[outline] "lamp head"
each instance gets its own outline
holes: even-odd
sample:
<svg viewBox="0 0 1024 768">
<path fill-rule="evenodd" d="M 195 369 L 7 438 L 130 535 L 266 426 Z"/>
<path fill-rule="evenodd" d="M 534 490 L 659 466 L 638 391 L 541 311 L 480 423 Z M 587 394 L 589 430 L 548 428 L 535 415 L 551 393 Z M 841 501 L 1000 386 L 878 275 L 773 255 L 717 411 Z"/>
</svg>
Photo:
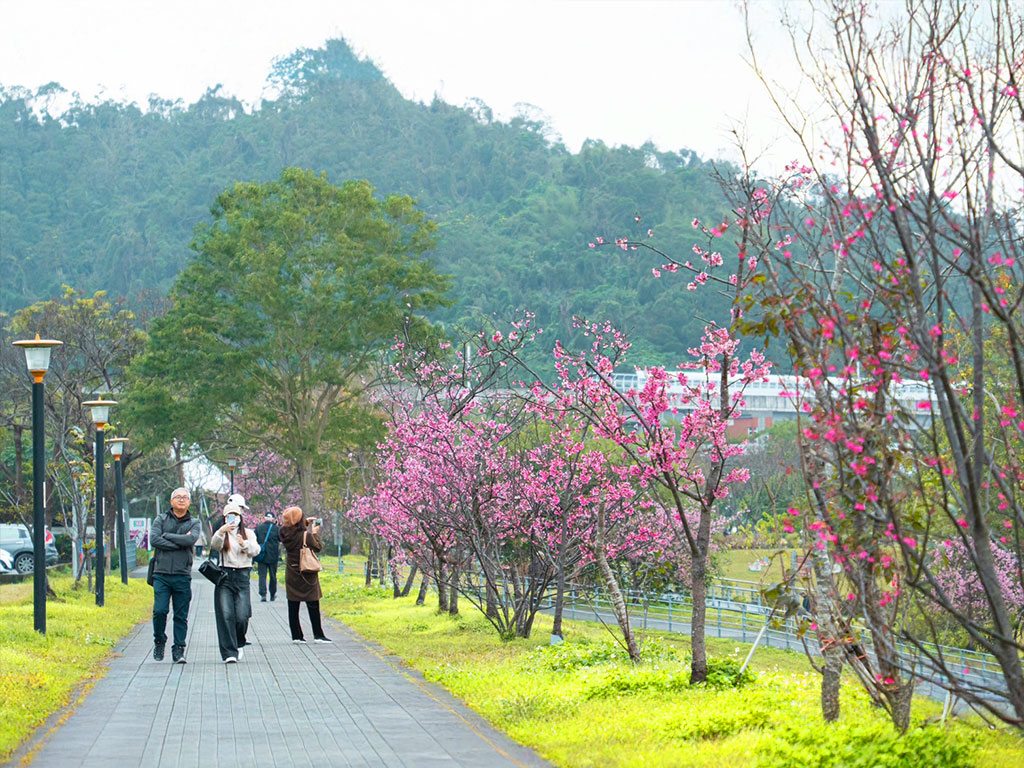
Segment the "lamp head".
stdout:
<svg viewBox="0 0 1024 768">
<path fill-rule="evenodd" d="M 129 440 L 126 438 L 117 437 L 106 441 L 109 446 L 111 453 L 115 459 L 115 461 L 119 460 L 123 454 L 125 445 Z"/>
<path fill-rule="evenodd" d="M 83 402 L 83 405 L 90 407 L 92 419 L 97 429 L 104 429 L 109 422 L 109 411 L 111 407 L 117 405 L 116 401 L 108 400 L 101 399 Z"/>
<path fill-rule="evenodd" d="M 49 367 L 52 347 L 61 346 L 64 342 L 48 339 L 41 339 L 37 332 L 35 339 L 14 341 L 13 344 L 24 349 L 28 369 L 37 383 L 42 382 L 43 378 Z"/>
<path fill-rule="evenodd" d="M 238 465 L 238 459 L 233 457 L 227 459 L 227 463 L 228 467 L 232 470 L 236 469 Z"/>
</svg>

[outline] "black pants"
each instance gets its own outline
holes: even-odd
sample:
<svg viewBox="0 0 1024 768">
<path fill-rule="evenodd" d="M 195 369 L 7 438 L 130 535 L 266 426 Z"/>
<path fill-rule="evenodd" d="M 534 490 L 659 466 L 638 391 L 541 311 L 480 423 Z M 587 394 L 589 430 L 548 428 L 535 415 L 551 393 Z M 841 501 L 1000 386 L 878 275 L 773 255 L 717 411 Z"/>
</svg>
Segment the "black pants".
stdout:
<svg viewBox="0 0 1024 768">
<path fill-rule="evenodd" d="M 154 603 L 152 620 L 154 633 L 154 641 L 156 645 L 165 645 L 167 638 L 165 633 L 167 616 L 170 608 L 171 601 L 173 597 L 173 644 L 184 647 L 186 641 L 188 612 L 191 598 L 191 578 L 189 574 L 173 575 L 154 573 Z"/>
<path fill-rule="evenodd" d="M 258 567 L 259 586 L 258 591 L 261 598 L 267 597 L 267 578 L 269 574 L 269 594 L 271 599 L 275 598 L 277 590 L 277 576 L 278 562 L 269 563 L 259 562 Z"/>
<path fill-rule="evenodd" d="M 251 568 L 226 568 L 227 576 L 215 589 L 214 598 L 215 619 L 219 645 L 222 659 L 238 656 L 238 649 L 245 644 L 249 619 L 251 615 L 250 580 Z"/>
<path fill-rule="evenodd" d="M 289 628 L 290 626 L 292 640 L 303 639 L 303 634 L 299 618 L 299 613 L 301 602 L 297 601 L 288 600 Z M 324 635 L 321 624 L 321 618 L 319 606 L 319 601 L 306 601 L 307 608 L 314 637 L 314 639 L 323 638 Z"/>
</svg>

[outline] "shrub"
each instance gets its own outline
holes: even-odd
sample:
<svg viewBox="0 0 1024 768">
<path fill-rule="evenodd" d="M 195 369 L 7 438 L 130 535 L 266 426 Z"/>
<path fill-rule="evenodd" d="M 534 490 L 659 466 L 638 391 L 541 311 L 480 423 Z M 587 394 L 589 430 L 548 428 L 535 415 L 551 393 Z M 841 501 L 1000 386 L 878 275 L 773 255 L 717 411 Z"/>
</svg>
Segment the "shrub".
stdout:
<svg viewBox="0 0 1024 768">
<path fill-rule="evenodd" d="M 527 658 L 527 664 L 539 664 L 552 671 L 569 671 L 581 668 L 610 663 L 628 662 L 628 654 L 619 644 L 607 642 L 599 643 L 573 642 L 541 647 L 529 654 Z M 679 655 L 675 648 L 660 638 L 653 638 L 644 642 L 642 648 L 642 657 L 644 662 L 663 661 L 678 661 Z"/>
<path fill-rule="evenodd" d="M 746 729 L 763 729 L 772 722 L 772 712 L 762 707 L 755 707 L 748 709 L 740 707 L 702 709 L 688 712 L 683 716 L 663 724 L 660 730 L 669 738 L 687 741 L 704 739 L 723 738 Z"/>
<path fill-rule="evenodd" d="M 682 670 L 669 670 L 633 665 L 624 667 L 613 667 L 602 672 L 584 683 L 583 698 L 588 699 L 653 692 L 676 692 L 684 690 L 689 687 L 689 674 Z"/>
<path fill-rule="evenodd" d="M 719 690 L 731 688 L 741 688 L 756 680 L 756 675 L 749 669 L 741 671 L 742 663 L 736 658 L 707 656 L 707 662 L 708 672 L 706 681 L 700 685 Z"/>
<path fill-rule="evenodd" d="M 61 563 L 69 563 L 72 559 L 72 540 L 70 536 L 66 534 L 58 534 L 54 536 L 54 544 L 58 553 L 58 561 Z"/>
<path fill-rule="evenodd" d="M 971 758 L 977 744 L 974 738 L 958 730 L 945 730 L 936 725 L 915 726 L 901 736 L 884 719 L 860 719 L 830 724 L 806 721 L 781 725 L 761 740 L 757 768 L 804 768 L 809 765 L 818 768 L 967 768 L 973 764 Z"/>
<path fill-rule="evenodd" d="M 540 647 L 526 656 L 525 660 L 528 667 L 538 663 L 545 668 L 554 671 L 568 672 L 580 668 L 629 660 L 624 648 L 612 643 L 591 644 L 574 642 Z"/>
</svg>

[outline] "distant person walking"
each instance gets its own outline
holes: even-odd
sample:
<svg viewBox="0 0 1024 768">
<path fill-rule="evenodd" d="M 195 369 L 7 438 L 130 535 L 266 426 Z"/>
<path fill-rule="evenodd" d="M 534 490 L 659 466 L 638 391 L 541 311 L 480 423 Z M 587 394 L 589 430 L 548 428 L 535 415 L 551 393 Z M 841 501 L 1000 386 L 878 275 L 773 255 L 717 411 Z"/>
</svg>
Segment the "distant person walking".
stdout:
<svg viewBox="0 0 1024 768">
<path fill-rule="evenodd" d="M 294 506 L 285 509 L 282 515 L 283 524 L 280 530 L 280 541 L 286 551 L 286 594 L 288 602 L 289 625 L 292 639 L 294 643 L 306 643 L 299 618 L 300 603 L 306 603 L 315 642 L 332 643 L 323 633 L 319 604 L 322 595 L 318 572 L 303 571 L 300 566 L 300 551 L 306 545 L 314 552 L 319 552 L 322 548 L 318 521 L 304 518 L 301 508 Z"/>
<path fill-rule="evenodd" d="M 266 512 L 264 520 L 255 530 L 256 537 L 261 546 L 261 550 L 256 560 L 258 568 L 258 590 L 261 601 L 267 601 L 269 580 L 269 600 L 274 602 L 277 591 L 277 575 L 280 551 L 280 540 L 279 535 L 280 529 L 273 512 Z"/>
<path fill-rule="evenodd" d="M 230 503 L 224 507 L 224 524 L 216 530 L 211 539 L 211 549 L 220 553 L 220 565 L 228 574 L 215 588 L 214 595 L 215 620 L 221 656 L 225 663 L 235 663 L 243 657 L 251 609 L 250 582 L 252 559 L 261 550 L 254 532 L 245 528 L 240 506 Z"/>
<path fill-rule="evenodd" d="M 163 661 L 167 637 L 165 631 L 168 612 L 173 598 L 173 631 L 172 662 L 185 663 L 184 655 L 189 607 L 191 599 L 191 572 L 194 548 L 200 536 L 200 521 L 189 514 L 190 494 L 186 488 L 176 488 L 170 496 L 171 512 L 158 516 L 151 526 L 150 541 L 154 550 L 153 579 L 154 597 L 153 618 L 154 644 L 153 659 Z"/>
</svg>

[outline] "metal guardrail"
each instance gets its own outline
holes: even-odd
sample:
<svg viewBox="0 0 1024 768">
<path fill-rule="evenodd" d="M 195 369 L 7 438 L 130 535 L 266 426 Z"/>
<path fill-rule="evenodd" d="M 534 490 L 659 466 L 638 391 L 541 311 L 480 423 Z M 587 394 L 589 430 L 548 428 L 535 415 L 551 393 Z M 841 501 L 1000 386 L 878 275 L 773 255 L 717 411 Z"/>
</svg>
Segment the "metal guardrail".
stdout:
<svg viewBox="0 0 1024 768">
<path fill-rule="evenodd" d="M 771 614 L 771 607 L 765 603 L 756 582 L 722 579 L 709 584 L 706 613 L 706 636 L 752 643 Z M 635 628 L 688 633 L 692 612 L 692 599 L 687 593 L 647 593 L 634 590 L 622 590 Z M 1005 691 L 1005 681 L 997 661 L 991 655 L 957 647 L 922 643 L 929 653 L 942 658 L 953 669 L 960 683 L 973 688 L 982 687 Z M 603 588 L 570 583 L 565 586 L 563 615 L 570 619 L 615 621 L 610 598 Z M 804 651 L 796 621 L 789 619 L 777 627 L 767 627 L 761 642 L 773 648 Z M 936 678 L 930 675 L 924 658 L 917 648 L 901 642 L 896 645 L 907 669 L 912 671 L 915 678 L 938 685 Z M 485 593 L 482 574 L 473 574 L 471 584 L 482 600 Z M 553 611 L 554 589 L 550 586 L 543 601 L 542 612 Z M 873 643 L 866 632 L 857 640 L 869 653 L 873 653 Z M 807 646 L 813 653 L 817 653 L 816 643 L 810 641 Z"/>
</svg>

